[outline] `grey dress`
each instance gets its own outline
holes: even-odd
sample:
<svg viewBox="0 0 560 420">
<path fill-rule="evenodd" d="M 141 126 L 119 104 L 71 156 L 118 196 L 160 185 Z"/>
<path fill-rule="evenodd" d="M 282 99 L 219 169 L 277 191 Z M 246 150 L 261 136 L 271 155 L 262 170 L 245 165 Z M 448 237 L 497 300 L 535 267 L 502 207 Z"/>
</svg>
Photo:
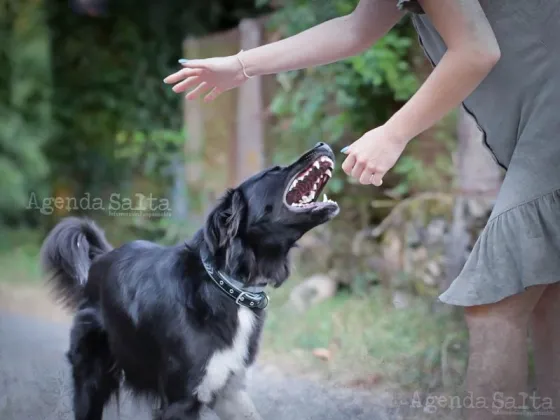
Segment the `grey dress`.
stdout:
<svg viewBox="0 0 560 420">
<path fill-rule="evenodd" d="M 468 306 L 493 303 L 523 291 L 530 286 L 560 282 L 560 51 L 560 0 L 481 0 L 480 2 L 495 33 L 501 50 L 501 59 L 484 81 L 463 103 L 464 108 L 474 117 L 484 134 L 484 141 L 499 165 L 507 170 L 506 175 L 490 218 L 474 247 L 462 271 L 447 290 L 439 297 L 442 302 L 455 305 Z M 422 46 L 427 56 L 433 64 L 437 64 L 445 52 L 445 44 L 416 0 L 398 0 L 398 7 L 410 12 Z"/>
</svg>

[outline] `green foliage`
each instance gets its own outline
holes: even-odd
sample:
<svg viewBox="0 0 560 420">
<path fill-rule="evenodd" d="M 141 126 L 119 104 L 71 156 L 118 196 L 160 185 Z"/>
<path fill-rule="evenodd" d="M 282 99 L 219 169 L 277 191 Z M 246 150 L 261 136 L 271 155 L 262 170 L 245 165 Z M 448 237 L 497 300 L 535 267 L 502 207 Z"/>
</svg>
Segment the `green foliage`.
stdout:
<svg viewBox="0 0 560 420">
<path fill-rule="evenodd" d="M 41 149 L 51 134 L 50 107 L 50 65 L 48 51 L 48 35 L 43 8 L 41 1 L 25 0 L 18 1 L 8 0 L 0 0 L 0 55 L 2 62 L 0 69 L 0 174 L 0 215 L 14 222 L 21 221 L 19 211 L 26 206 L 30 191 L 41 191 L 45 186 L 43 182 L 48 170 L 47 162 Z"/>
<path fill-rule="evenodd" d="M 279 126 L 286 142 L 282 142 L 283 150 L 289 149 L 288 140 L 293 145 L 299 143 L 293 139 L 303 140 L 302 149 L 319 139 L 338 146 L 345 134 L 359 135 L 385 121 L 397 104 L 409 98 L 419 85 L 409 63 L 410 48 L 413 41 L 413 33 L 407 22 L 403 22 L 362 54 L 330 65 L 279 75 L 278 80 L 283 88 L 275 98 L 271 106 L 272 110 L 281 120 Z M 271 25 L 287 36 L 300 32 L 323 21 L 353 11 L 357 0 L 333 0 L 322 2 L 305 2 L 297 0 L 290 0 L 273 18 Z"/>
<path fill-rule="evenodd" d="M 243 18 L 267 11 L 266 7 L 256 8 L 253 0 L 191 2 L 134 0 L 108 1 L 107 13 L 99 15 L 84 10 L 78 13 L 75 1 L 59 0 L 0 0 L 0 170 L 3 176 L 0 181 L 0 219 L 11 224 L 21 220 L 21 214 L 37 223 L 41 215 L 36 212 L 22 213 L 32 191 L 40 200 L 60 191 L 77 196 L 87 193 L 98 195 L 109 190 L 118 191 L 130 185 L 132 178 L 140 176 L 153 177 L 167 189 L 171 172 L 181 163 L 174 160 L 174 169 L 170 169 L 170 158 L 181 150 L 183 117 L 181 110 L 181 98 L 163 84 L 162 78 L 178 68 L 177 60 L 182 57 L 182 44 L 187 35 L 200 35 L 233 27 Z"/>
<path fill-rule="evenodd" d="M 74 14 L 65 0 L 48 0 L 52 38 L 55 93 L 54 98 L 55 118 L 60 127 L 48 148 L 49 156 L 56 166 L 59 178 L 76 178 L 75 188 L 81 190 L 99 189 L 106 185 L 117 186 L 133 173 L 131 166 L 122 161 L 122 154 L 115 153 L 116 138 L 142 136 L 149 139 L 152 146 L 158 141 L 167 139 L 182 130 L 181 96 L 174 93 L 162 81 L 163 77 L 179 68 L 177 60 L 182 57 L 182 45 L 186 35 L 196 35 L 236 25 L 239 18 L 255 13 L 253 0 L 240 0 L 233 4 L 222 0 L 212 0 L 205 2 L 179 2 L 168 0 L 157 2 L 142 0 L 110 1 L 107 16 L 99 18 Z M 160 157 L 148 157 L 153 150 L 157 155 L 161 150 L 151 148 L 145 149 L 147 162 L 159 161 Z"/>
<path fill-rule="evenodd" d="M 128 132 L 122 131 L 117 133 L 116 138 L 116 146 L 115 154 L 116 158 L 129 166 L 138 165 L 145 175 L 151 177 L 164 177 L 169 174 L 169 170 L 172 163 L 177 157 L 182 155 L 182 147 L 185 140 L 184 132 L 162 129 L 145 132 L 137 131 Z"/>
</svg>

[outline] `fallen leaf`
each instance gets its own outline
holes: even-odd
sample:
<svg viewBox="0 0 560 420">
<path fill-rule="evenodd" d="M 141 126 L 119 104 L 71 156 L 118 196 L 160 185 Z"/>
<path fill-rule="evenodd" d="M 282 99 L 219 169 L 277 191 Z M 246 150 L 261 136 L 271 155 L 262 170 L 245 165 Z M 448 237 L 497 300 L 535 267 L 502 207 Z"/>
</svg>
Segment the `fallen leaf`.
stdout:
<svg viewBox="0 0 560 420">
<path fill-rule="evenodd" d="M 323 348 L 315 348 L 312 353 L 315 357 L 324 361 L 329 361 L 331 358 L 331 352 L 329 349 Z"/>
</svg>

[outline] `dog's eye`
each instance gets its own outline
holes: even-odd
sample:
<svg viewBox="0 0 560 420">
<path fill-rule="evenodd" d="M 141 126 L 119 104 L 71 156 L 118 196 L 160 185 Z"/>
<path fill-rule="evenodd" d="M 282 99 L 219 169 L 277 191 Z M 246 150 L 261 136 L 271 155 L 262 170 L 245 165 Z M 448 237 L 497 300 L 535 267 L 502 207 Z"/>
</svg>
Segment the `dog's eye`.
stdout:
<svg viewBox="0 0 560 420">
<path fill-rule="evenodd" d="M 273 209 L 273 206 L 269 204 L 270 205 L 266 205 L 265 208 L 265 212 L 267 213 L 271 213 Z"/>
</svg>

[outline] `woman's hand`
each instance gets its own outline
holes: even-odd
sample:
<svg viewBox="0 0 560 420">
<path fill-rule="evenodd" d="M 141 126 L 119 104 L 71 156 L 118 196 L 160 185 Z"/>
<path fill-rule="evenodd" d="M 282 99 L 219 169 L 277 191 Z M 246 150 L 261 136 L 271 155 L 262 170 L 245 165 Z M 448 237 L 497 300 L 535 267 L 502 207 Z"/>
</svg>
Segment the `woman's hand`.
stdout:
<svg viewBox="0 0 560 420">
<path fill-rule="evenodd" d="M 376 186 L 380 186 L 385 175 L 395 164 L 409 141 L 398 138 L 385 126 L 381 126 L 366 133 L 359 139 L 341 151 L 348 155 L 342 165 L 344 172 L 358 180 L 362 184 L 372 184 Z"/>
<path fill-rule="evenodd" d="M 248 79 L 244 74 L 241 62 L 237 56 L 227 56 L 204 59 L 188 60 L 181 60 L 179 61 L 184 68 L 166 77 L 163 81 L 168 84 L 174 84 L 173 92 L 180 93 L 194 87 L 185 97 L 190 100 L 198 98 L 202 94 L 208 92 L 204 99 L 206 102 L 214 100 L 222 93 L 231 89 L 238 87 Z"/>
</svg>

